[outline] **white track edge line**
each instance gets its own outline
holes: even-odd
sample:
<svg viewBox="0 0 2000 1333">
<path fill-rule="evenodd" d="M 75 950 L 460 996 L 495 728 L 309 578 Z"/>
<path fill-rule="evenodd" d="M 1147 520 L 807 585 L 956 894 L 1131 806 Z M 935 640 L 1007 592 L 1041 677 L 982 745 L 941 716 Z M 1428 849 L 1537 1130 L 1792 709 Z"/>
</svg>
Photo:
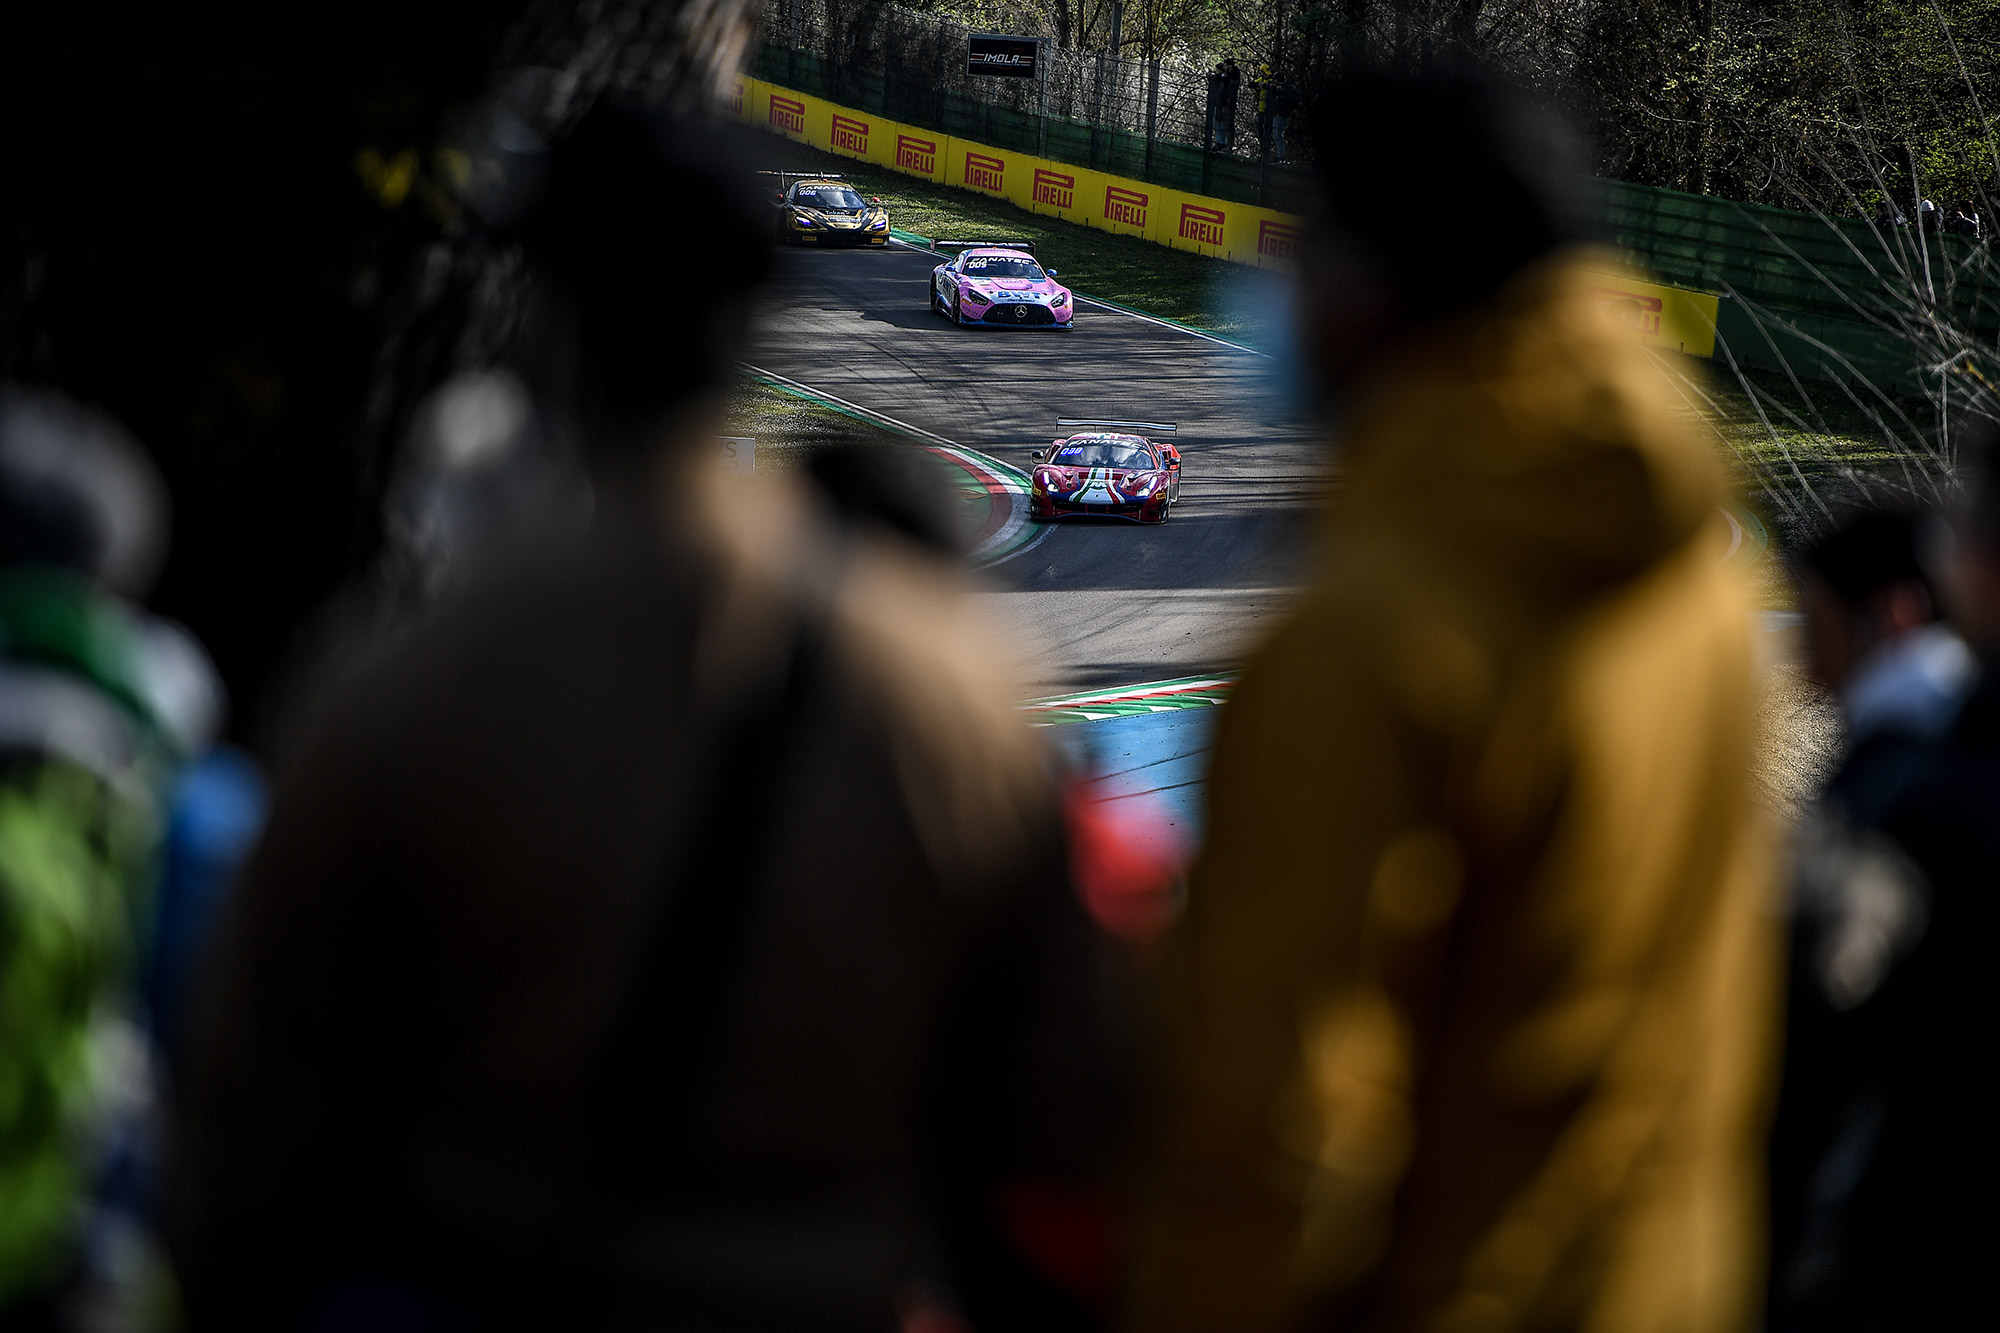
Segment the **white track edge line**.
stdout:
<svg viewBox="0 0 2000 1333">
<path fill-rule="evenodd" d="M 1020 470 L 999 459 L 902 420 L 843 398 L 830 392 L 746 363 L 743 368 L 770 380 L 843 407 L 865 417 L 932 442 L 937 446 L 970 457 L 991 468 L 1004 483 L 1009 482 L 1008 473 L 1022 477 Z M 1011 507 L 1008 520 L 986 545 L 990 549 L 1010 540 L 1028 521 L 1025 485 L 1016 482 L 1006 485 Z M 1051 528 L 1045 524 L 1035 536 L 1001 555 L 989 558 L 973 552 L 971 558 L 976 568 L 989 568 L 1034 548 L 1047 538 Z"/>
</svg>

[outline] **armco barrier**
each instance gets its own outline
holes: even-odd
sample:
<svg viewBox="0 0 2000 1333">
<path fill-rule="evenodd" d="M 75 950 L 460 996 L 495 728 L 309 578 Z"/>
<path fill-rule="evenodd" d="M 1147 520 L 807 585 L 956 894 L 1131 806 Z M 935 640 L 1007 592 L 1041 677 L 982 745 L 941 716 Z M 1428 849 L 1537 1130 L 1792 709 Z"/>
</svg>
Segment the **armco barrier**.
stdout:
<svg viewBox="0 0 2000 1333">
<path fill-rule="evenodd" d="M 1024 209 L 1113 233 L 1139 236 L 1158 244 L 1265 268 L 1284 267 L 1298 259 L 1302 238 L 1302 220 L 1293 215 L 1060 162 L 904 124 L 745 76 L 732 92 L 731 107 L 747 123 L 827 151 L 1016 204 Z M 1714 354 L 1717 313 L 1716 297 L 1607 273 L 1600 291 L 1629 319 L 1634 332 L 1648 344 L 1706 357 Z"/>
</svg>

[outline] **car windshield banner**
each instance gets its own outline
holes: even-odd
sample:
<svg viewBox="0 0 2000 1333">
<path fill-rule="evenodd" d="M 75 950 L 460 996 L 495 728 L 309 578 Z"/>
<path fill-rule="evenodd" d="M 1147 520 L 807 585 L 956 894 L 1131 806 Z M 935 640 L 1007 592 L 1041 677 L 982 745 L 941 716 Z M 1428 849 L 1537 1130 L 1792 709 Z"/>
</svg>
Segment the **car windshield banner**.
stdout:
<svg viewBox="0 0 2000 1333">
<path fill-rule="evenodd" d="M 967 74 L 1031 78 L 1036 76 L 1039 40 L 1035 38 L 973 33 L 968 39 Z"/>
</svg>

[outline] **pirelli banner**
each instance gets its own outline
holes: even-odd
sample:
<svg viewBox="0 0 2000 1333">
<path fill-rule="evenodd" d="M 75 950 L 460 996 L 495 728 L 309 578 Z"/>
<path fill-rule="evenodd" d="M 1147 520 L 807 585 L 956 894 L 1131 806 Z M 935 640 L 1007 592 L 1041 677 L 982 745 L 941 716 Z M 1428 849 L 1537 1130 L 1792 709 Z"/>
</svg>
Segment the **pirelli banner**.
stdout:
<svg viewBox="0 0 2000 1333">
<path fill-rule="evenodd" d="M 824 150 L 1009 201 L 1029 210 L 1113 232 L 1134 235 L 1168 246 L 1264 267 L 1282 267 L 1297 257 L 1300 234 L 1298 218 L 1276 211 L 1176 190 L 916 128 L 747 77 L 738 80 L 730 106 L 745 122 Z"/>
<path fill-rule="evenodd" d="M 939 134 L 867 114 L 757 80 L 742 77 L 735 87 L 731 109 L 748 123 L 831 152 L 1015 203 L 1023 208 L 1111 232 L 1139 236 L 1160 244 L 1262 267 L 1282 267 L 1297 259 L 1302 236 L 1299 218 L 1276 211 L 1185 192 Z M 1607 273 L 1598 291 L 1646 345 L 1712 358 L 1718 308 L 1717 297 Z"/>
</svg>

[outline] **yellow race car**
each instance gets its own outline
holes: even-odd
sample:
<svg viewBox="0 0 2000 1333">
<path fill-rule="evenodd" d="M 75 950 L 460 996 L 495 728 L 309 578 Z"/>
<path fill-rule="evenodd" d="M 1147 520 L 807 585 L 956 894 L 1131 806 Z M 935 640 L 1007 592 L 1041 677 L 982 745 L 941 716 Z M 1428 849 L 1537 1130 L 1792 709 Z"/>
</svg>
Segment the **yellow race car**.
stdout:
<svg viewBox="0 0 2000 1333">
<path fill-rule="evenodd" d="M 863 198 L 838 175 L 799 175 L 794 173 L 766 172 L 779 178 L 779 188 L 771 194 L 775 212 L 775 236 L 781 241 L 827 245 L 886 245 L 890 232 L 887 210 L 879 198 Z"/>
</svg>

